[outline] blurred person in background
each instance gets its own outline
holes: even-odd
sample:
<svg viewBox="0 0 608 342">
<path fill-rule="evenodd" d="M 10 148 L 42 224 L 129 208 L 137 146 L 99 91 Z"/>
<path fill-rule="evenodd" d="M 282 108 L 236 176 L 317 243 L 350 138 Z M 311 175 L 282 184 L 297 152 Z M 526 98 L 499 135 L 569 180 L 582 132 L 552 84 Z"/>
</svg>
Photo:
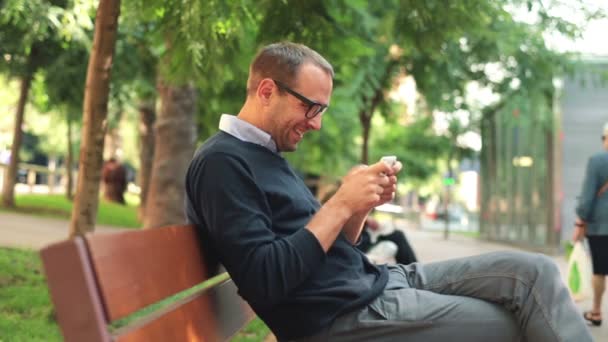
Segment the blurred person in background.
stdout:
<svg viewBox="0 0 608 342">
<path fill-rule="evenodd" d="M 102 180 L 104 187 L 104 199 L 116 203 L 125 204 L 124 193 L 127 188 L 127 169 L 113 157 L 104 163 L 102 170 Z"/>
<path fill-rule="evenodd" d="M 359 241 L 356 247 L 367 255 L 373 262 L 378 264 L 389 263 L 397 263 L 406 265 L 417 261 L 417 258 L 403 231 L 397 229 L 390 224 L 386 223 L 382 224 L 372 217 L 373 210 L 365 221 L 364 226 L 361 232 Z M 341 184 L 338 183 L 335 187 L 324 195 L 321 200 L 322 204 L 326 203 L 336 192 Z"/>
<path fill-rule="evenodd" d="M 368 217 L 366 221 L 360 237 L 360 241 L 357 247 L 378 263 L 387 262 L 394 262 L 406 265 L 417 261 L 416 256 L 404 233 L 404 232 L 386 224 L 380 224 L 375 218 Z"/>
<path fill-rule="evenodd" d="M 593 291 L 593 302 L 592 309 L 583 313 L 585 320 L 596 326 L 600 326 L 602 322 L 601 304 L 605 290 L 605 279 L 608 272 L 608 122 L 603 129 L 602 140 L 604 151 L 591 156 L 587 164 L 583 185 L 576 209 L 577 218 L 575 224 L 573 240 L 577 241 L 587 237 L 590 249 L 593 269 L 592 283 Z"/>
</svg>

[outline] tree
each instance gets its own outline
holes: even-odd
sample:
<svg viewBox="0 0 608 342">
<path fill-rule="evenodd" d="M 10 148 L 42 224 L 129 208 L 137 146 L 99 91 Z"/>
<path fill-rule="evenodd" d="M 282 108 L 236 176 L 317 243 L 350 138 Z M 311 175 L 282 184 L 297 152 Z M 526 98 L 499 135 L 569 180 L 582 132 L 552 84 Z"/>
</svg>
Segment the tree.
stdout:
<svg viewBox="0 0 608 342">
<path fill-rule="evenodd" d="M 95 24 L 93 45 L 88 65 L 84 101 L 82 143 L 79 161 L 79 173 L 76 196 L 72 213 L 70 229 L 70 237 L 80 235 L 93 230 L 97 212 L 99 199 L 98 195 L 101 172 L 105 129 L 104 122 L 107 116 L 108 97 L 114 49 L 117 32 L 118 20 L 120 9 L 120 0 L 107 0 L 99 3 L 95 20 Z"/>
<path fill-rule="evenodd" d="M 156 122 L 154 156 L 153 165 L 148 193 L 146 200 L 146 206 L 144 220 L 144 227 L 149 228 L 184 222 L 184 181 L 186 170 L 194 151 L 195 134 L 194 129 L 194 115 L 196 108 L 196 91 L 191 84 L 176 86 L 166 83 L 161 80 L 158 85 L 161 108 Z"/>
<path fill-rule="evenodd" d="M 153 19 L 147 18 L 147 20 L 139 20 L 127 21 L 120 28 L 116 51 L 117 59 L 116 68 L 118 77 L 113 77 L 113 92 L 117 98 L 122 98 L 121 102 L 127 104 L 131 103 L 137 109 L 138 131 L 138 146 L 139 162 L 136 180 L 140 188 L 140 201 L 138 211 L 139 220 L 143 221 L 145 212 L 154 156 L 154 126 L 156 119 L 156 101 L 158 96 L 156 86 L 160 54 L 157 48 L 158 33 L 156 29 L 157 22 Z M 132 9 L 127 6 L 127 10 Z"/>
<path fill-rule="evenodd" d="M 44 87 L 39 91 L 43 92 L 48 103 L 46 104 L 47 110 L 55 110 L 60 114 L 66 127 L 66 139 L 63 151 L 65 155 L 64 167 L 66 175 L 66 196 L 69 200 L 73 200 L 73 190 L 74 186 L 73 173 L 75 160 L 73 151 L 80 139 L 74 139 L 74 127 L 80 127 L 82 116 L 78 115 L 83 107 L 84 88 L 76 85 L 85 85 L 87 68 L 86 59 L 88 55 L 87 48 L 89 44 L 88 36 L 84 35 L 78 40 L 74 39 L 67 43 L 63 52 L 43 73 Z M 89 27 L 81 27 L 83 31 Z"/>
<path fill-rule="evenodd" d="M 67 2 L 61 0 L 51 1 L 43 1 L 39 0 L 24 2 L 14 0 L 0 4 L 2 8 L 0 15 L 0 53 L 5 57 L 0 59 L 0 71 L 20 78 L 20 93 L 18 102 L 16 107 L 13 140 L 11 147 L 11 156 L 2 192 L 2 205 L 9 207 L 14 207 L 14 187 L 16 179 L 19 160 L 19 154 L 23 133 L 22 128 L 25 112 L 25 108 L 35 73 L 42 67 L 52 62 L 61 51 L 61 41 L 57 29 L 48 13 L 50 11 L 61 13 Z"/>
<path fill-rule="evenodd" d="M 158 77 L 157 86 L 160 104 L 160 110 L 156 119 L 154 136 L 155 140 L 153 163 L 144 216 L 144 227 L 149 228 L 184 222 L 184 202 L 185 174 L 193 153 L 196 139 L 194 116 L 196 112 L 198 95 L 194 80 L 198 76 L 212 83 L 215 75 L 220 78 L 224 69 L 217 61 L 227 62 L 231 60 L 240 28 L 246 17 L 243 11 L 243 4 L 229 1 L 194 1 L 187 10 L 179 3 L 159 1 L 145 2 L 134 2 L 130 4 L 131 13 L 138 17 L 140 22 L 158 28 L 154 41 L 155 46 L 163 46 L 157 73 Z"/>
</svg>

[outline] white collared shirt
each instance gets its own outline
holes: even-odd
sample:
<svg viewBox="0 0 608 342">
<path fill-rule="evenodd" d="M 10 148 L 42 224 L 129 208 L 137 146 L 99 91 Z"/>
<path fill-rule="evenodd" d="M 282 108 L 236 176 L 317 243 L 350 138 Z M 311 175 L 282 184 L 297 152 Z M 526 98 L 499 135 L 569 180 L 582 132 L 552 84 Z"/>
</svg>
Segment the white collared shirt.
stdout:
<svg viewBox="0 0 608 342">
<path fill-rule="evenodd" d="M 240 140 L 260 145 L 267 148 L 273 152 L 278 154 L 276 144 L 272 138 L 268 133 L 253 125 L 233 115 L 227 114 L 222 114 L 220 119 L 219 126 L 220 130 L 233 136 Z"/>
</svg>

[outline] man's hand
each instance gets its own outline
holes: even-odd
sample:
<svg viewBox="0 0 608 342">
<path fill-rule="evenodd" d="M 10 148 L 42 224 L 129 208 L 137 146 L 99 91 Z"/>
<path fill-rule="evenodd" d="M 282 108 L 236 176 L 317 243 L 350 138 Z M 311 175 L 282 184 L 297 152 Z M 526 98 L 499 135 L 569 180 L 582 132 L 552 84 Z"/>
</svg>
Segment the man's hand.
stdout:
<svg viewBox="0 0 608 342">
<path fill-rule="evenodd" d="M 396 188 L 397 177 L 394 175 L 401 170 L 402 164 L 398 162 L 392 167 L 382 161 L 368 166 L 362 165 L 355 167 L 343 178 L 341 186 L 331 200 L 338 203 L 348 208 L 353 215 L 359 212 L 366 212 L 379 205 L 388 202 L 393 199 Z"/>
<path fill-rule="evenodd" d="M 379 205 L 387 203 L 393 200 L 395 196 L 397 179 L 396 175 L 402 168 L 401 162 L 397 161 L 392 167 L 392 173 L 386 175 L 390 180 L 387 185 L 383 187 L 383 191 L 380 197 Z"/>
<path fill-rule="evenodd" d="M 380 177 L 378 193 L 378 199 L 369 207 L 362 211 L 355 212 L 345 224 L 342 230 L 346 236 L 346 237 L 352 244 L 356 243 L 363 228 L 363 224 L 369 213 L 372 208 L 391 201 L 395 196 L 395 191 L 397 187 L 397 177 L 394 175 L 401 170 L 401 163 L 395 162 L 392 167 L 388 164 L 382 161 L 379 163 L 389 166 L 389 170 L 381 172 L 378 176 Z M 374 164 L 366 168 L 361 168 L 359 167 L 350 172 L 354 173 L 364 169 L 369 171 L 374 172 L 375 168 L 382 168 L 382 166 Z"/>
<path fill-rule="evenodd" d="M 343 178 L 342 184 L 338 190 L 321 208 L 309 222 L 307 227 L 318 240 L 325 251 L 330 248 L 339 233 L 343 230 L 348 240 L 354 243 L 357 239 L 364 221 L 371 209 L 389 201 L 394 197 L 397 179 L 395 175 L 401 168 L 401 163 L 397 162 L 392 167 L 383 162 L 379 162 L 369 166 L 362 165 L 355 167 Z"/>
</svg>

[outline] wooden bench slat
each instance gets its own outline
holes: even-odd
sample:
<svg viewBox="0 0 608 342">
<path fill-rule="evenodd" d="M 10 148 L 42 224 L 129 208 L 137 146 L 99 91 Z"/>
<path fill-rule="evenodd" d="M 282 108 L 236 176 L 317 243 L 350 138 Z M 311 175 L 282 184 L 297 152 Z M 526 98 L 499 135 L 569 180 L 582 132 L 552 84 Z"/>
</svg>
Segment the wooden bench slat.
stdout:
<svg viewBox="0 0 608 342">
<path fill-rule="evenodd" d="M 206 272 L 196 232 L 193 226 L 173 226 L 161 228 L 108 234 L 98 234 L 86 237 L 93 264 L 110 321 L 121 318 L 172 295 L 192 287 L 206 280 Z"/>
<path fill-rule="evenodd" d="M 41 250 L 41 256 L 52 302 L 53 302 L 58 323 L 61 326 L 65 341 L 80 341 L 103 342 L 110 341 L 110 336 L 106 326 L 107 321 L 102 302 L 98 294 L 98 290 L 84 240 L 78 237 L 74 239 L 51 245 Z"/>
</svg>

